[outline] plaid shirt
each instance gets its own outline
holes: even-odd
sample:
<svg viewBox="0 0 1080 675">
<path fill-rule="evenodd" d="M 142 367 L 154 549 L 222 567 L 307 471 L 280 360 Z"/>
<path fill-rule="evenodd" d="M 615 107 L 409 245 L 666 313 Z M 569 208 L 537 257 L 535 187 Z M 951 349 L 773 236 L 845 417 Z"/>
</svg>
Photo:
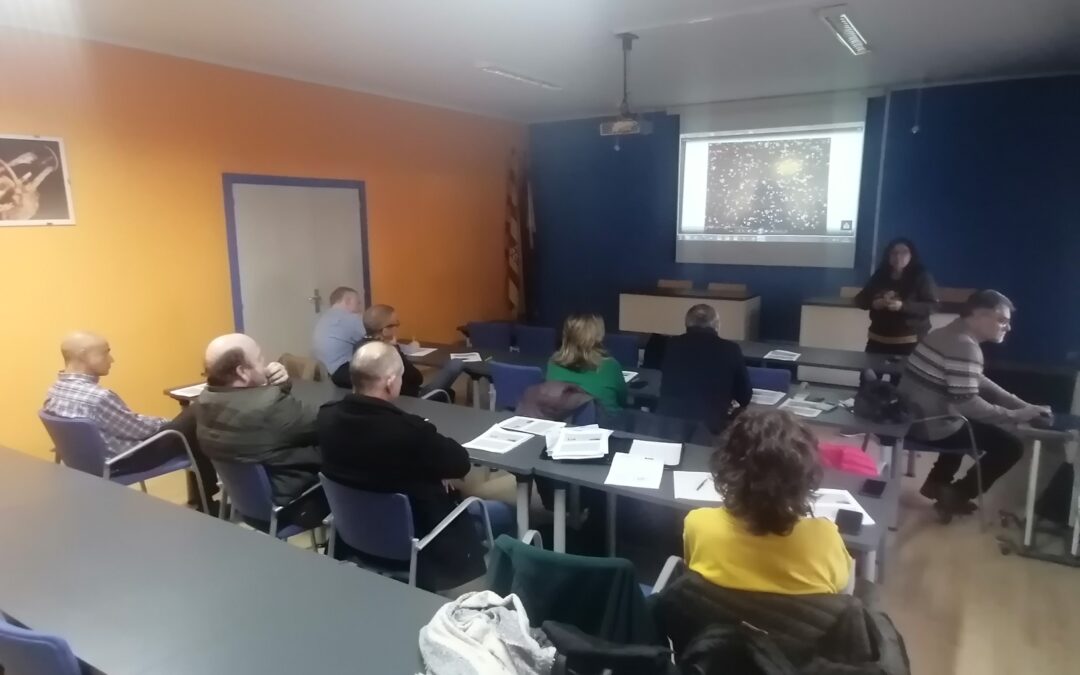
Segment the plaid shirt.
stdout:
<svg viewBox="0 0 1080 675">
<path fill-rule="evenodd" d="M 43 406 L 43 411 L 59 417 L 90 419 L 95 423 L 110 453 L 114 456 L 121 453 L 158 432 L 167 421 L 162 418 L 141 415 L 131 411 L 118 395 L 99 384 L 99 377 L 61 372 L 49 391 Z"/>
</svg>

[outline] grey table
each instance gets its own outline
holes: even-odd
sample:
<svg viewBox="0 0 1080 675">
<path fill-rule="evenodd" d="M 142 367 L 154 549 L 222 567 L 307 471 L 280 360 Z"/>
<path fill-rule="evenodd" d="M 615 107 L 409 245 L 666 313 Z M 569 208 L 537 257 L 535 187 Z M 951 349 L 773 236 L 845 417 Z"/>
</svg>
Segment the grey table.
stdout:
<svg viewBox="0 0 1080 675">
<path fill-rule="evenodd" d="M 77 655 L 96 669 L 114 675 L 133 673 L 159 675 L 199 673 L 260 674 L 286 672 L 354 673 L 360 672 L 413 674 L 422 669 L 416 636 L 446 599 L 403 584 L 121 486 L 4 448 L 0 450 L 0 540 L 5 544 L 0 560 L 0 609 L 25 626 L 66 637 Z"/>
<path fill-rule="evenodd" d="M 609 554 L 615 554 L 616 507 L 618 495 L 680 510 L 688 510 L 702 506 L 717 506 L 713 503 L 681 500 L 674 497 L 673 470 L 709 472 L 708 463 L 713 448 L 685 443 L 679 467 L 665 469 L 660 488 L 656 490 L 633 488 L 604 484 L 610 467 L 606 465 L 563 462 L 541 459 L 535 463 L 534 474 L 562 483 L 600 490 L 607 494 L 607 545 Z M 858 535 L 843 537 L 847 548 L 862 555 L 861 574 L 871 580 L 876 579 L 878 564 L 884 564 L 884 556 L 878 561 L 878 553 L 884 549 L 885 538 L 889 523 L 895 522 L 899 499 L 899 480 L 889 480 L 882 498 L 859 497 L 858 492 L 865 478 L 827 469 L 821 487 L 847 490 L 856 496 L 876 523 L 863 527 Z M 566 503 L 566 489 L 555 489 L 553 550 L 565 551 Z M 614 436 L 631 437 L 617 432 Z"/>
</svg>

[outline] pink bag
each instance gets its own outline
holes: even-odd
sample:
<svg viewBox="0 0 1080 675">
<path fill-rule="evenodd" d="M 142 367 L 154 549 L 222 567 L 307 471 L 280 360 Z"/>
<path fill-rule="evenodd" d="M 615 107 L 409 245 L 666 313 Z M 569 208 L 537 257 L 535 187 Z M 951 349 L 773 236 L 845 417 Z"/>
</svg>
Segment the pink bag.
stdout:
<svg viewBox="0 0 1080 675">
<path fill-rule="evenodd" d="M 826 467 L 857 475 L 873 477 L 879 476 L 875 461 L 859 447 L 835 442 L 821 441 L 818 446 L 822 465 Z"/>
</svg>

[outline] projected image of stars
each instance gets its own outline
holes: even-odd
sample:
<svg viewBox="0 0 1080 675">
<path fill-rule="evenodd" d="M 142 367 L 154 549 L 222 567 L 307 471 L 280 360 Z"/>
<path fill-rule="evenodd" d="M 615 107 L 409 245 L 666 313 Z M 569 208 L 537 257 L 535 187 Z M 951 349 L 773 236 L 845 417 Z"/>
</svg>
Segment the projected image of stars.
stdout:
<svg viewBox="0 0 1080 675">
<path fill-rule="evenodd" d="M 831 139 L 827 138 L 711 143 L 709 147 L 708 186 L 706 199 L 705 230 L 710 233 L 731 234 L 826 234 L 827 220 L 828 174 Z"/>
</svg>

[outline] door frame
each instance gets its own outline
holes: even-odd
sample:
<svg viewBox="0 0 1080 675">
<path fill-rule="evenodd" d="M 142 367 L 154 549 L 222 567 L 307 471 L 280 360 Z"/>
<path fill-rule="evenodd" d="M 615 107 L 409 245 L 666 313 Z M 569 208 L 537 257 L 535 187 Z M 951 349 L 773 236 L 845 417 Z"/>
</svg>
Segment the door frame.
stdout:
<svg viewBox="0 0 1080 675">
<path fill-rule="evenodd" d="M 232 300 L 234 327 L 237 332 L 244 332 L 242 295 L 238 257 L 233 186 L 238 185 L 313 187 L 355 189 L 358 195 L 363 269 L 363 298 L 365 307 L 370 306 L 371 298 L 365 182 L 341 179 L 307 178 L 257 174 L 223 173 L 222 177 Z"/>
</svg>

